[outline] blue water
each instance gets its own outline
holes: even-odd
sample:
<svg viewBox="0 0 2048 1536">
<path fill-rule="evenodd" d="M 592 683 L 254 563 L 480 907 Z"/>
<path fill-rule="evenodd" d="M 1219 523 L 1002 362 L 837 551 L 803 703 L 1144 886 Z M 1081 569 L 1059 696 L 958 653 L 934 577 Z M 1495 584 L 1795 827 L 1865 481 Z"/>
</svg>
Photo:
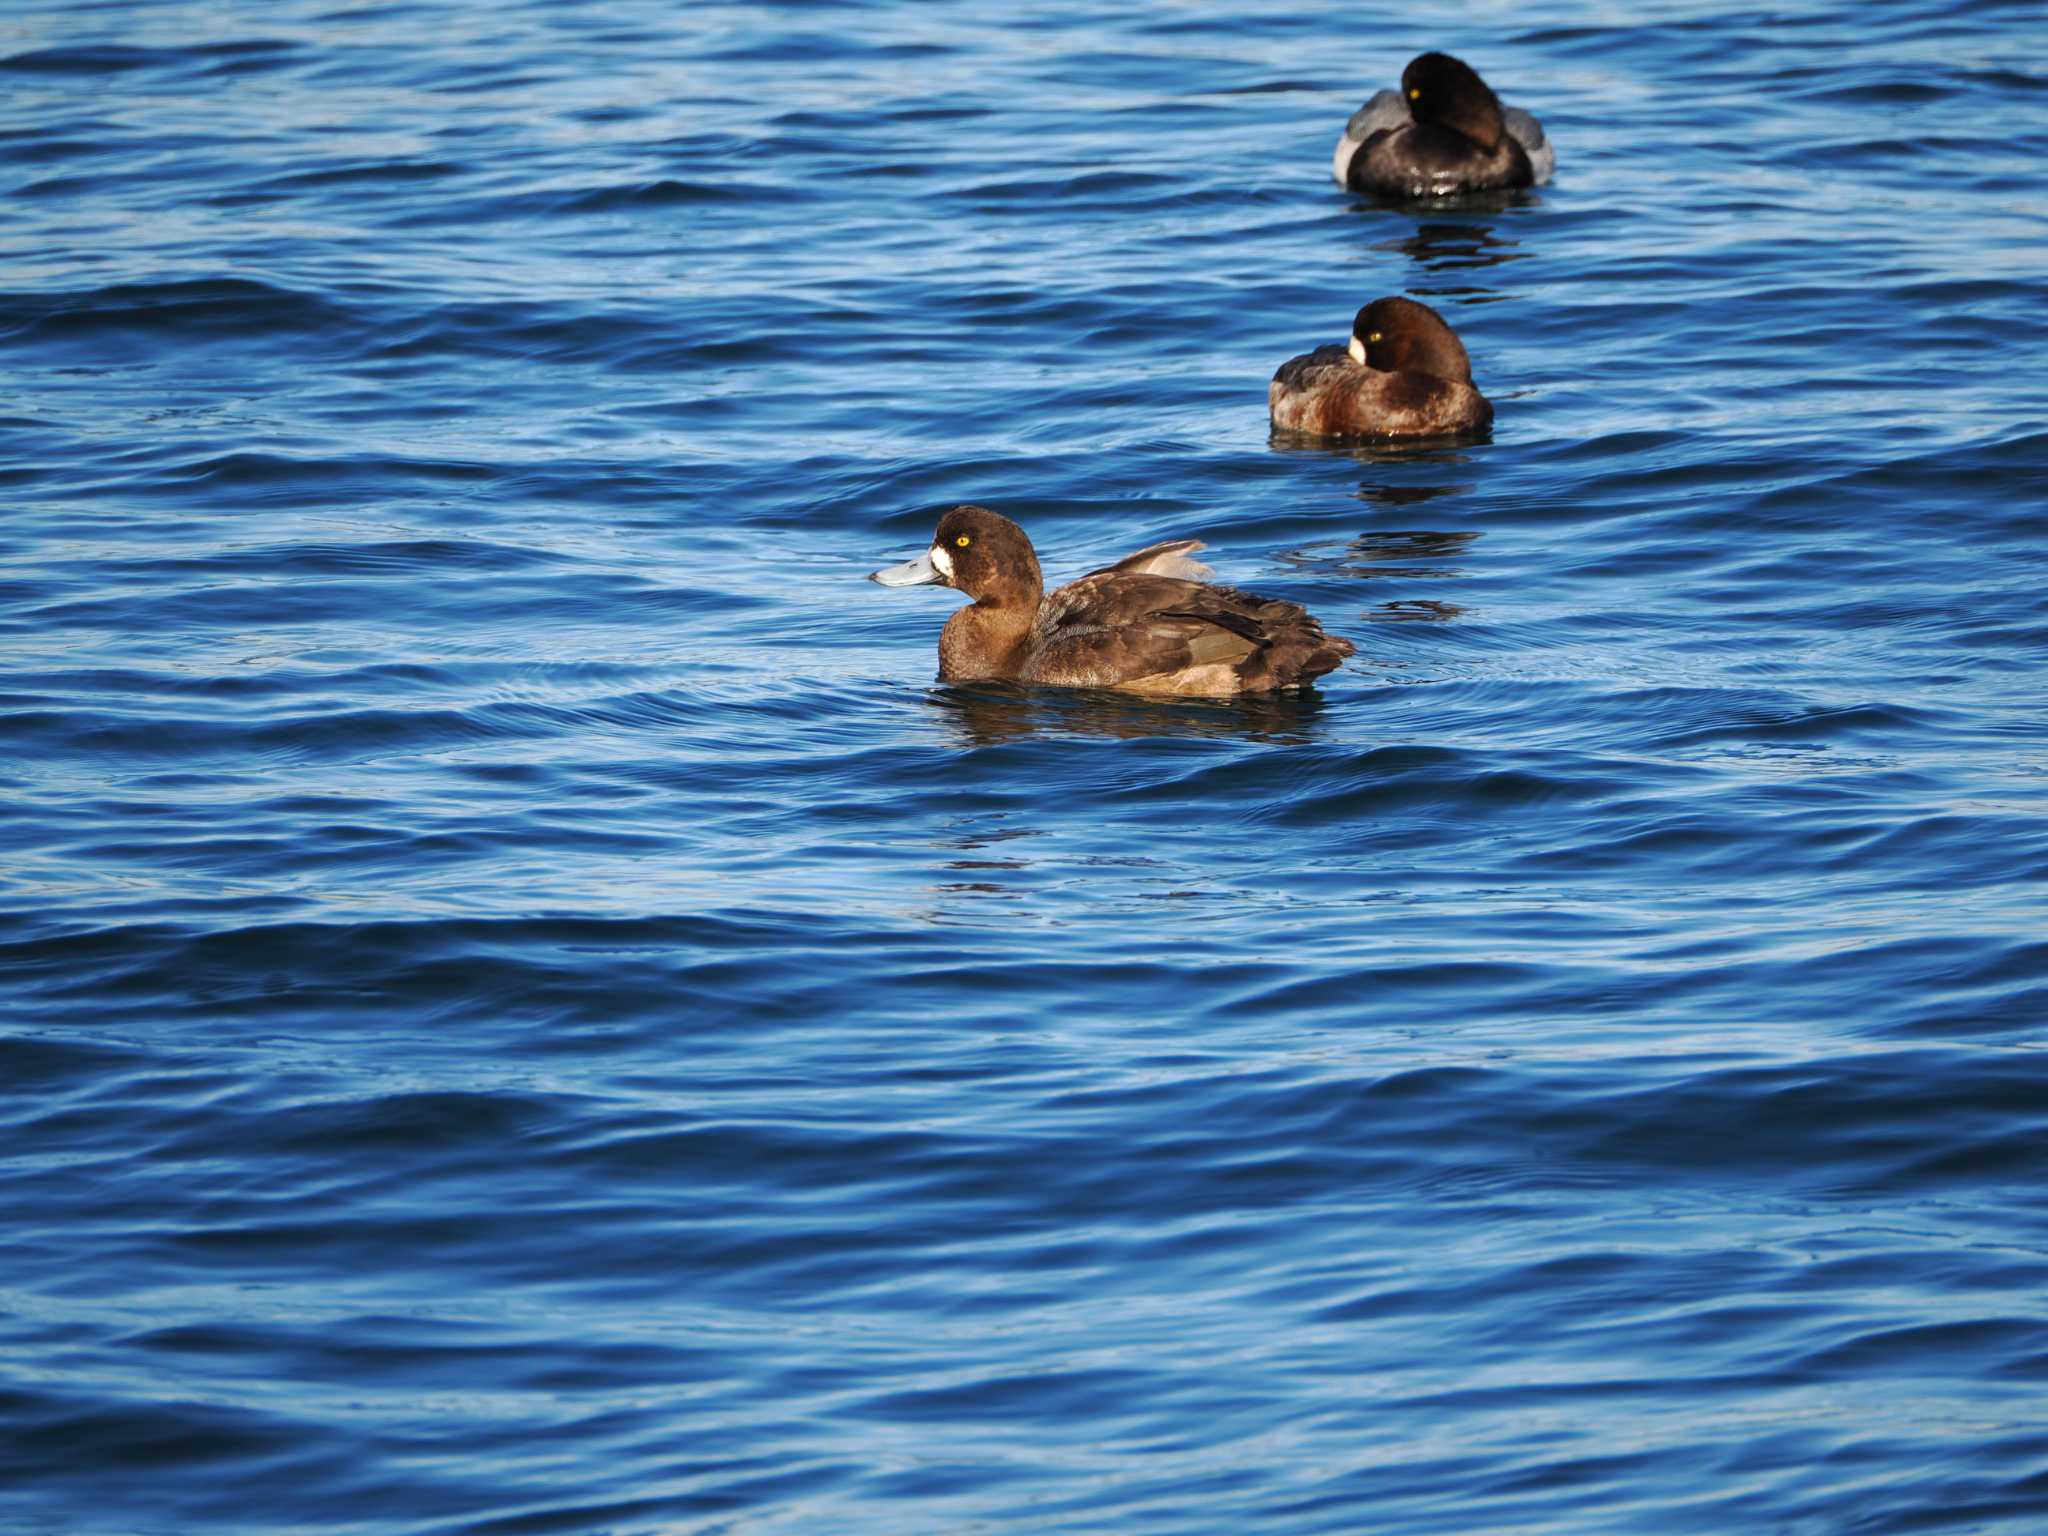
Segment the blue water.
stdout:
<svg viewBox="0 0 2048 1536">
<path fill-rule="evenodd" d="M 76 1533 L 1019 1532 L 2012 1534 L 2048 1527 L 2048 20 L 2035 3 L 1407 7 L 910 3 L 115 4 L 11 5 L 0 52 L 0 1529 Z M 1306 603 L 1360 654 L 1306 697 L 1220 704 L 937 687 L 934 646 L 952 595 L 865 584 L 969 498 L 1019 518 L 1059 577 L 1168 536 L 1205 536 L 1221 580 Z M 1383 292 L 1419 295 L 1453 319 L 1499 416 L 1490 442 L 1395 453 L 1271 441 L 1265 380 Z M 1345 117 L 1425 47 L 1466 56 L 1557 142 L 1556 183 L 1505 204 L 1419 212 L 1346 197 L 1327 171 Z"/>
</svg>

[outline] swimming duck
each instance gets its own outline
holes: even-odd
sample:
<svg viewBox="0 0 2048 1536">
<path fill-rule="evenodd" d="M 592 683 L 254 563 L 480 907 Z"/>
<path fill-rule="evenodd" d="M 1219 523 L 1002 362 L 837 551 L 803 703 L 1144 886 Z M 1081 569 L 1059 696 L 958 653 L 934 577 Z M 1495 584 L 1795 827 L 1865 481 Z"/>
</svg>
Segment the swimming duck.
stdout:
<svg viewBox="0 0 2048 1536">
<path fill-rule="evenodd" d="M 1522 109 L 1504 106 L 1476 72 L 1456 57 L 1432 51 L 1414 58 L 1403 72 L 1400 92 L 1381 90 L 1351 117 L 1333 155 L 1332 168 L 1337 183 L 1352 191 L 1400 197 L 1443 196 L 1474 191 L 1522 187 L 1546 182 L 1554 170 L 1555 154 L 1536 118 Z"/>
<path fill-rule="evenodd" d="M 1034 547 L 1017 523 L 985 507 L 962 504 L 942 515 L 929 550 L 906 563 L 872 573 L 870 580 L 892 587 L 934 583 L 953 587 L 974 600 L 949 618 L 939 641 L 940 677 L 944 681 L 1004 680 L 1171 695 L 1229 695 L 1295 687 L 1337 667 L 1355 649 L 1349 641 L 1328 635 L 1301 606 L 1205 583 L 1210 569 L 1188 557 L 1206 545 L 1190 538 L 1154 544 L 1046 594 Z"/>
<path fill-rule="evenodd" d="M 1358 310 L 1348 347 L 1326 345 L 1282 364 L 1269 385 L 1269 412 L 1275 428 L 1323 436 L 1434 437 L 1484 432 L 1492 423 L 1493 408 L 1473 385 L 1468 354 L 1450 326 L 1430 306 L 1405 298 L 1386 296 Z"/>
</svg>

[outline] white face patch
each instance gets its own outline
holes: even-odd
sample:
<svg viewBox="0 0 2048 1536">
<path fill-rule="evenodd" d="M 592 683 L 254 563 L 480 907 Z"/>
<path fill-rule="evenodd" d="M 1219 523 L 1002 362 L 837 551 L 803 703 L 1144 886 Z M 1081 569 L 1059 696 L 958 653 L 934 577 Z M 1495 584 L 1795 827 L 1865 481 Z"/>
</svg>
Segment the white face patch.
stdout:
<svg viewBox="0 0 2048 1536">
<path fill-rule="evenodd" d="M 954 570 L 952 558 L 948 551 L 936 543 L 930 551 L 930 561 L 949 581 L 952 577 Z"/>
<path fill-rule="evenodd" d="M 1348 349 L 1350 355 L 1354 361 L 1361 365 L 1367 364 L 1367 352 L 1362 340 L 1355 335 L 1350 340 Z"/>
</svg>

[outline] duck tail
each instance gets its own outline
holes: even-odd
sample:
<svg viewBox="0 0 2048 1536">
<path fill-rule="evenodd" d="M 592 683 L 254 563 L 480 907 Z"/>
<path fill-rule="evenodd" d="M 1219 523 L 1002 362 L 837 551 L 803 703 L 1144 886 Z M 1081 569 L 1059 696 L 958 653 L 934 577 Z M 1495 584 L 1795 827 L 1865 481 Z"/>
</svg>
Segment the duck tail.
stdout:
<svg viewBox="0 0 2048 1536">
<path fill-rule="evenodd" d="M 1303 624 L 1287 627 L 1239 663 L 1238 672 L 1242 691 L 1263 691 L 1299 685 L 1338 668 L 1356 649 L 1348 639 L 1326 635 L 1312 619 Z"/>
</svg>

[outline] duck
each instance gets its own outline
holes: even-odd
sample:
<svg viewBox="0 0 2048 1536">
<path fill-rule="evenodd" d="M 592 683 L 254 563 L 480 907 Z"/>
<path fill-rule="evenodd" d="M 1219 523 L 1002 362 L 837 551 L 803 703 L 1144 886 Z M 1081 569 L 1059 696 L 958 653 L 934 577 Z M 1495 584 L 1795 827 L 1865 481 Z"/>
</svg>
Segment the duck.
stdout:
<svg viewBox="0 0 2048 1536">
<path fill-rule="evenodd" d="M 1358 310 L 1347 346 L 1325 345 L 1282 364 L 1269 384 L 1269 412 L 1274 428 L 1318 436 L 1413 438 L 1468 435 L 1486 432 L 1493 420 L 1493 407 L 1473 384 L 1468 353 L 1448 323 L 1431 306 L 1403 297 L 1382 297 Z"/>
<path fill-rule="evenodd" d="M 1332 155 L 1335 180 L 1350 191 L 1403 198 L 1438 197 L 1478 191 L 1524 187 L 1546 183 L 1555 169 L 1555 152 L 1537 119 L 1525 110 L 1504 106 L 1475 70 L 1452 55 L 1430 51 L 1413 59 L 1403 71 L 1400 91 L 1381 90 L 1351 117 Z"/>
<path fill-rule="evenodd" d="M 1214 697 L 1295 689 L 1338 667 L 1355 649 L 1349 640 L 1329 635 L 1302 606 L 1207 583 L 1212 570 L 1190 556 L 1208 546 L 1194 538 L 1155 543 L 1047 593 L 1033 544 L 1018 523 L 987 507 L 963 503 L 942 514 L 928 550 L 903 564 L 872 572 L 869 579 L 889 588 L 933 584 L 952 587 L 973 600 L 949 617 L 939 640 L 939 677 L 944 682 L 1009 681 L 1067 687 L 1115 689 L 1140 694 Z"/>
</svg>

